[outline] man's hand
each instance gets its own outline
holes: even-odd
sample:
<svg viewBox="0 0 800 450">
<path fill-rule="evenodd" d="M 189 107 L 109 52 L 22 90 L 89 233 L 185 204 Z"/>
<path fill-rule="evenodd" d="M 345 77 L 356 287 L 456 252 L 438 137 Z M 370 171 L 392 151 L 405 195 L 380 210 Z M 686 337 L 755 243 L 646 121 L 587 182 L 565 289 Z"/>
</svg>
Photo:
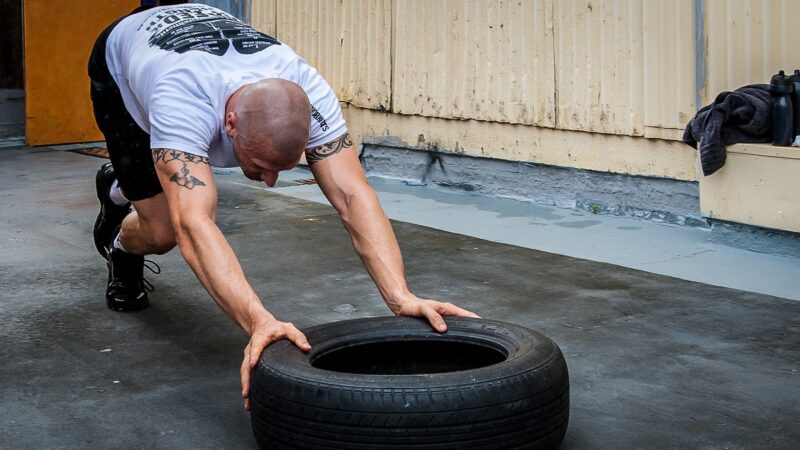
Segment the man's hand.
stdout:
<svg viewBox="0 0 800 450">
<path fill-rule="evenodd" d="M 349 135 L 346 133 L 339 138 L 327 144 L 306 150 L 306 154 L 313 174 L 324 194 L 339 213 L 353 243 L 355 249 L 390 309 L 397 315 L 425 317 L 436 331 L 445 332 L 447 328 L 442 316 L 457 316 L 479 318 L 476 314 L 448 303 L 419 298 L 407 289 L 400 249 L 388 219 L 382 209 L 377 196 L 368 183 Z"/>
<path fill-rule="evenodd" d="M 448 329 L 442 316 L 457 316 L 475 318 L 480 318 L 477 314 L 459 307 L 450 303 L 446 303 L 417 297 L 412 294 L 410 298 L 401 303 L 390 303 L 390 307 L 396 315 L 402 316 L 425 317 L 437 332 L 443 333 Z"/>
<path fill-rule="evenodd" d="M 254 326 L 249 343 L 244 350 L 244 356 L 241 368 L 242 396 L 244 403 L 244 409 L 249 412 L 250 408 L 249 394 L 250 392 L 250 380 L 252 371 L 256 366 L 264 349 L 273 342 L 283 339 L 287 339 L 294 343 L 297 347 L 304 351 L 310 351 L 311 347 L 303 333 L 296 328 L 293 324 L 276 320 L 273 316 L 259 323 Z"/>
</svg>

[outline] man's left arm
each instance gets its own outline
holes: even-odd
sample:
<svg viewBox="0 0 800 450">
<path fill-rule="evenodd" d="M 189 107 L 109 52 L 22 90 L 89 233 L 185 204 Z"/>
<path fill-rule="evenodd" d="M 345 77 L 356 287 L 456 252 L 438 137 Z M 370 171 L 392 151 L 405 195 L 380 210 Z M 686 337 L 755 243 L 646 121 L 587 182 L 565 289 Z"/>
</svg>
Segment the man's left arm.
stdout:
<svg viewBox="0 0 800 450">
<path fill-rule="evenodd" d="M 472 317 L 479 317 L 475 314 L 449 303 L 419 298 L 409 290 L 405 278 L 402 257 L 397 241 L 387 217 L 381 207 L 376 194 L 368 184 L 349 134 L 345 133 L 337 139 L 326 144 L 306 150 L 306 156 L 313 174 L 324 194 L 339 213 L 344 225 L 350 236 L 355 249 L 388 306 L 396 315 L 426 317 L 436 331 L 446 332 L 446 325 L 442 317 L 446 315 Z"/>
</svg>

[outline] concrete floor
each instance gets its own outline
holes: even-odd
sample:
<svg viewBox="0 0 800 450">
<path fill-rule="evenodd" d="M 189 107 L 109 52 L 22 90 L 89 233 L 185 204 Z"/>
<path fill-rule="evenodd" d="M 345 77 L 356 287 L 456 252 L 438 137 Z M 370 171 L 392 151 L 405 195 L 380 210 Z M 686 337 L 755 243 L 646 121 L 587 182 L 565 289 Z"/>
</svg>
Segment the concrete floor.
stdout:
<svg viewBox="0 0 800 450">
<path fill-rule="evenodd" d="M 800 436 L 800 303 L 792 300 L 679 279 L 658 274 L 501 243 L 396 221 L 411 288 L 422 295 L 454 301 L 486 317 L 527 325 L 553 338 L 561 347 L 569 365 L 572 390 L 571 419 L 564 449 L 630 448 L 796 448 Z M 238 368 L 245 336 L 218 310 L 176 252 L 155 258 L 164 272 L 148 277 L 156 287 L 149 310 L 125 315 L 109 311 L 104 303 L 105 265 L 92 246 L 90 231 L 97 209 L 92 176 L 103 160 L 64 151 L 5 149 L 0 154 L 0 352 L 0 448 L 254 448 L 248 415 L 240 411 Z M 242 177 L 226 171 L 217 177 L 220 192 L 219 223 L 239 256 L 250 280 L 275 315 L 303 327 L 326 322 L 389 313 L 355 255 L 333 209 L 323 204 L 285 195 L 294 188 L 289 182 L 274 192 L 254 188 Z"/>
<path fill-rule="evenodd" d="M 607 215 L 499 198 L 493 198 L 455 189 L 389 179 L 371 178 L 371 183 L 378 193 L 389 218 L 507 244 L 637 269 L 692 281 L 800 300 L 800 247 L 796 246 L 781 253 L 756 252 L 716 242 L 710 230 L 643 220 L 639 218 Z M 297 198 L 329 204 L 317 186 L 288 184 L 269 191 Z M 308 170 L 296 169 L 280 176 L 285 180 L 311 178 Z M 757 247 L 768 250 L 778 244 L 763 237 Z M 265 190 L 265 185 L 246 182 L 240 184 L 259 190 Z M 223 174 L 239 177 L 238 169 L 217 170 Z"/>
</svg>

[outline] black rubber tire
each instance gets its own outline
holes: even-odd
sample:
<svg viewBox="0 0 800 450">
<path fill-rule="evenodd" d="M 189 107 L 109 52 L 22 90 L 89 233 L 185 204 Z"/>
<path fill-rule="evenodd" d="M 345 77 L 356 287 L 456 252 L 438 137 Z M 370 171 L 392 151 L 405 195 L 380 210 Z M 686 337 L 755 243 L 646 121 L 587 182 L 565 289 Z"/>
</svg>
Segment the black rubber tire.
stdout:
<svg viewBox="0 0 800 450">
<path fill-rule="evenodd" d="M 260 448 L 381 449 L 421 448 L 428 449 L 507 448 L 557 448 L 565 436 L 569 414 L 569 384 L 567 367 L 559 347 L 547 337 L 521 326 L 481 319 L 447 318 L 448 333 L 438 334 L 422 319 L 397 317 L 352 320 L 317 326 L 304 331 L 312 347 L 311 353 L 304 353 L 287 341 L 274 343 L 266 349 L 253 375 L 250 394 L 252 427 Z M 311 365 L 333 351 L 367 343 L 420 340 L 476 344 L 502 352 L 501 361 L 484 367 L 445 373 L 398 375 L 359 374 L 319 369 Z"/>
</svg>

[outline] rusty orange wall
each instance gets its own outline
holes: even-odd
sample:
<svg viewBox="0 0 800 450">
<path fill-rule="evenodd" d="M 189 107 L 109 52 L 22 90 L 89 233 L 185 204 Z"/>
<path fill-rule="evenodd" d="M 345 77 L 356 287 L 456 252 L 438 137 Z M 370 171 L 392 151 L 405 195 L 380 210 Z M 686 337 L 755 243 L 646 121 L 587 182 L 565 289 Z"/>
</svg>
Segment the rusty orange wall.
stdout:
<svg viewBox="0 0 800 450">
<path fill-rule="evenodd" d="M 89 81 L 86 71 L 88 57 L 97 35 L 110 23 L 139 5 L 139 0 L 24 0 L 25 51 L 26 131 L 28 145 L 42 145 L 103 140 L 102 134 L 96 129 L 89 95 Z"/>
</svg>

